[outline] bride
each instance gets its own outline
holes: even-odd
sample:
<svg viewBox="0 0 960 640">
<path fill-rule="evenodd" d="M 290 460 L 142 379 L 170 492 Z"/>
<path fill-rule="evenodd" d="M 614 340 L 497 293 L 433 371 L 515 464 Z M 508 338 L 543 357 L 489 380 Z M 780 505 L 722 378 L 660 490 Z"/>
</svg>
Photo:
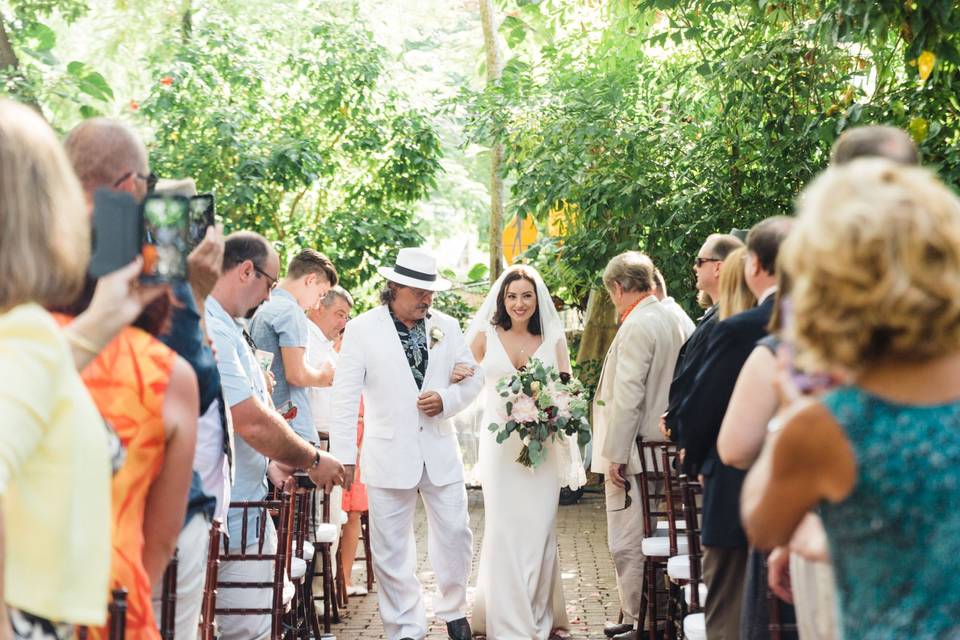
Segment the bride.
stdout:
<svg viewBox="0 0 960 640">
<path fill-rule="evenodd" d="M 485 520 L 473 616 L 473 631 L 494 640 L 544 640 L 568 637 L 569 626 L 561 583 L 556 534 L 556 520 L 560 488 L 569 485 L 576 490 L 585 481 L 576 441 L 566 438 L 560 443 L 548 442 L 544 462 L 535 469 L 529 469 L 516 462 L 522 443 L 513 435 L 500 445 L 487 427 L 492 422 L 502 422 L 502 400 L 496 390 L 497 381 L 526 365 L 532 357 L 570 374 L 570 362 L 562 322 L 539 272 L 528 266 L 516 265 L 505 271 L 493 286 L 465 336 L 485 375 L 478 466 L 483 491 Z"/>
</svg>

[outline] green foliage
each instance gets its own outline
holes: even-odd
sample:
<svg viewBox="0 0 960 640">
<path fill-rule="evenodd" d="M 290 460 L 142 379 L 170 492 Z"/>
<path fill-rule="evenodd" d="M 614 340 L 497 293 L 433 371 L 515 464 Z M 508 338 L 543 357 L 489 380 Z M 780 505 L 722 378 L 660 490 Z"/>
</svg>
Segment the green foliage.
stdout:
<svg viewBox="0 0 960 640">
<path fill-rule="evenodd" d="M 376 266 L 399 247 L 420 244 L 421 238 L 413 225 L 413 204 L 432 190 L 439 167 L 439 142 L 426 115 L 405 105 L 399 94 L 379 90 L 385 52 L 373 43 L 371 35 L 356 23 L 328 20 L 304 26 L 297 35 L 282 37 L 268 26 L 239 25 L 226 15 L 203 21 L 186 43 L 176 39 L 166 44 L 150 66 L 155 82 L 137 112 L 156 133 L 150 156 L 159 175 L 195 177 L 199 191 L 213 191 L 227 231 L 253 228 L 275 241 L 282 258 L 304 247 L 314 247 L 334 257 L 346 287 L 354 289 L 374 276 Z"/>
<path fill-rule="evenodd" d="M 526 257 L 540 267 L 554 291 L 582 309 L 607 260 L 620 251 L 637 248 L 650 254 L 665 274 L 675 296 L 693 310 L 692 257 L 708 233 L 748 227 L 771 214 L 790 213 L 797 191 L 827 163 L 829 148 L 843 130 L 853 125 L 885 122 L 909 129 L 920 144 L 925 160 L 951 184 L 960 179 L 960 104 L 956 101 L 960 12 L 951 0 L 868 3 L 846 0 L 776 3 L 759 0 L 644 0 L 612 3 L 593 28 L 569 31 L 552 42 L 544 41 L 534 57 L 526 50 L 515 51 L 501 86 L 463 96 L 471 105 L 470 135 L 476 143 L 504 142 L 514 210 L 543 220 L 562 203 L 575 205 L 567 236 L 535 244 Z M 918 58 L 922 52 L 935 63 L 925 78 Z M 529 42 L 512 34 L 520 26 L 512 20 L 506 28 L 509 41 Z M 555 15 L 558 9 L 540 6 L 543 16 Z"/>
<path fill-rule="evenodd" d="M 103 76 L 87 63 L 75 60 L 65 63 L 54 53 L 59 37 L 51 25 L 55 21 L 73 24 L 87 13 L 89 5 L 83 0 L 15 0 L 9 3 L 10 14 L 0 10 L 0 24 L 15 59 L 6 60 L 0 57 L 0 93 L 55 114 L 67 114 L 72 117 L 88 117 L 101 114 L 114 99 L 113 91 Z"/>
</svg>

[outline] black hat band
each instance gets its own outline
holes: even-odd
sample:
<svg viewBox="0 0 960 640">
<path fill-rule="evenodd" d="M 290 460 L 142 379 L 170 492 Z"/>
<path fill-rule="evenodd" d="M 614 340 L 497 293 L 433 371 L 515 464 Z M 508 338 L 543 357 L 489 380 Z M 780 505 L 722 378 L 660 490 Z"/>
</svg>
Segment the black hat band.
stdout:
<svg viewBox="0 0 960 640">
<path fill-rule="evenodd" d="M 437 274 L 430 274 L 406 268 L 397 264 L 394 268 L 394 270 L 397 274 L 430 282 L 433 282 L 437 280 Z"/>
</svg>

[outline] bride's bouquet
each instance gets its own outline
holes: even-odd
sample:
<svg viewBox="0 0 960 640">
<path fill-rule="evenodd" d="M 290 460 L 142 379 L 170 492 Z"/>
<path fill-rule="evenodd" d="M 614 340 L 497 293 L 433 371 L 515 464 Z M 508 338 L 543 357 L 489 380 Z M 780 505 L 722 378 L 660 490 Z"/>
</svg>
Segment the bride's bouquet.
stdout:
<svg viewBox="0 0 960 640">
<path fill-rule="evenodd" d="M 543 462 L 545 455 L 544 444 L 550 440 L 557 442 L 568 436 L 576 436 L 579 445 L 584 445 L 590 441 L 590 428 L 587 418 L 589 406 L 583 384 L 578 380 L 537 359 L 531 359 L 526 366 L 498 381 L 496 388 L 504 403 L 502 414 L 505 424 L 491 423 L 488 428 L 492 432 L 496 432 L 496 440 L 500 445 L 514 433 L 520 438 L 523 446 L 517 462 L 529 468 L 535 468 Z"/>
</svg>

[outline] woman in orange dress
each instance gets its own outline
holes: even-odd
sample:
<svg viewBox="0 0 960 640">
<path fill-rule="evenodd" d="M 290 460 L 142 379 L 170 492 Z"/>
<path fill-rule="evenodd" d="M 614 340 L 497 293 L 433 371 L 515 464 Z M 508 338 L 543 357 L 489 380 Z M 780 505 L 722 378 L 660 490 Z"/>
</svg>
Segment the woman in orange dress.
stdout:
<svg viewBox="0 0 960 640">
<path fill-rule="evenodd" d="M 344 580 L 348 595 L 366 595 L 366 587 L 351 585 L 352 571 L 361 530 L 361 515 L 368 510 L 368 500 L 365 486 L 360 482 L 360 469 L 359 462 L 363 436 L 364 418 L 363 404 L 361 399 L 357 435 L 357 457 L 354 481 L 350 489 L 343 492 L 342 508 L 349 518 L 343 528 L 341 538 L 341 561 Z"/>
<path fill-rule="evenodd" d="M 147 331 L 132 327 L 124 330 L 83 371 L 81 376 L 102 416 L 115 430 L 125 450 L 125 460 L 112 479 L 111 589 L 123 586 L 127 591 L 126 640 L 160 640 L 160 635 L 151 603 L 152 586 L 160 581 L 173 552 L 184 519 L 191 474 L 199 399 L 196 377 L 189 365 Z M 164 298 L 147 308 L 135 325 L 157 332 L 165 324 L 169 309 L 169 299 Z M 86 308 L 92 288 L 88 282 L 87 294 L 67 310 L 72 316 Z M 107 640 L 108 628 L 90 629 L 91 638 Z M 58 318 L 64 324 L 70 321 L 69 315 Z"/>
</svg>

